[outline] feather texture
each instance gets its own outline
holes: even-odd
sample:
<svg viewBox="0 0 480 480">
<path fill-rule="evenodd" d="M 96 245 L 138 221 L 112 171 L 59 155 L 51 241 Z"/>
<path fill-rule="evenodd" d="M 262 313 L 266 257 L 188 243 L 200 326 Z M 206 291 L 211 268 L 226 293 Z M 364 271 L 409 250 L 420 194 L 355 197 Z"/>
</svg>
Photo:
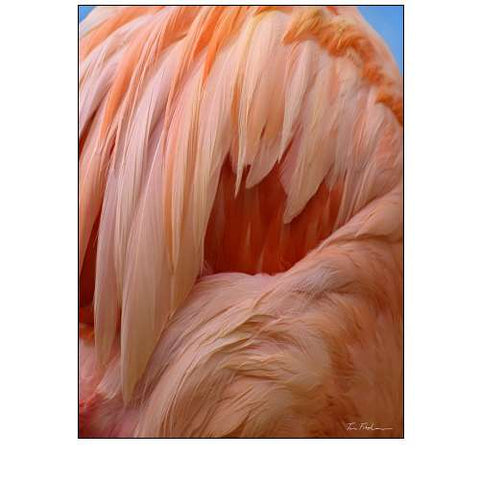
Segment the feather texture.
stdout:
<svg viewBox="0 0 480 480">
<path fill-rule="evenodd" d="M 373 417 L 392 426 L 395 435 L 401 435 L 402 235 L 402 80 L 381 40 L 352 7 L 108 7 L 96 8 L 80 26 L 79 108 L 80 164 L 80 285 L 90 285 L 81 306 L 93 310 L 94 328 L 81 351 L 83 362 L 81 423 L 84 434 L 156 436 L 331 436 L 344 434 L 342 421 Z M 377 396 L 367 390 L 372 384 L 380 389 Z"/>
</svg>

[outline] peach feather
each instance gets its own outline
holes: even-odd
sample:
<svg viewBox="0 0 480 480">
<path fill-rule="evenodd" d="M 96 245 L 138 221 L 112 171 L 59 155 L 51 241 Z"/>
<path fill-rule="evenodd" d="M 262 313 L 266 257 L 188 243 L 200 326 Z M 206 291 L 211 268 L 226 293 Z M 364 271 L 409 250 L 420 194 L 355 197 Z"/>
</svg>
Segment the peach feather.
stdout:
<svg viewBox="0 0 480 480">
<path fill-rule="evenodd" d="M 96 7 L 80 26 L 79 109 L 80 435 L 87 437 L 344 437 L 348 422 L 371 422 L 386 428 L 355 432 L 362 436 L 403 436 L 403 81 L 386 46 L 353 7 L 164 7 Z"/>
</svg>

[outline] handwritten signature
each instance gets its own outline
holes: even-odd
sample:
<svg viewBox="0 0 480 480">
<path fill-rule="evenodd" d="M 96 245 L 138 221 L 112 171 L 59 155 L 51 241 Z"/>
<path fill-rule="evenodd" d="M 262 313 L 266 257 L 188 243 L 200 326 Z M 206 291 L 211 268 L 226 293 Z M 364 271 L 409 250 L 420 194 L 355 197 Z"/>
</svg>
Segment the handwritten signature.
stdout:
<svg viewBox="0 0 480 480">
<path fill-rule="evenodd" d="M 364 431 L 387 430 L 391 430 L 394 428 L 390 427 L 383 427 L 377 426 L 372 422 L 350 422 L 345 424 L 345 427 L 347 431 Z"/>
</svg>

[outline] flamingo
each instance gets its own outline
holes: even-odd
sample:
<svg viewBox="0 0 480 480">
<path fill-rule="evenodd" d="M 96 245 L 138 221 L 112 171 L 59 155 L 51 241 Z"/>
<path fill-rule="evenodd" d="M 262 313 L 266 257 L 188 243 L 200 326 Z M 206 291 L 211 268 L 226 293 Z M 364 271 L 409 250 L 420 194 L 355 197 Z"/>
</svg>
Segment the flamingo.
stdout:
<svg viewBox="0 0 480 480">
<path fill-rule="evenodd" d="M 79 436 L 88 437 L 403 437 L 403 80 L 387 47 L 354 7 L 230 6 L 96 7 L 79 26 Z"/>
</svg>

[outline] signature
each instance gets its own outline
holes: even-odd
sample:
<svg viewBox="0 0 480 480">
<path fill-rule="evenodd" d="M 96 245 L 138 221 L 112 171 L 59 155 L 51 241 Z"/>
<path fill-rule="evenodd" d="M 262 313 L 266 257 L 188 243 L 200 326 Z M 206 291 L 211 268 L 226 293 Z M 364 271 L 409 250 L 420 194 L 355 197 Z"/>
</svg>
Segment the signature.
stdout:
<svg viewBox="0 0 480 480">
<path fill-rule="evenodd" d="M 345 427 L 347 431 L 364 431 L 387 430 L 391 430 L 394 428 L 390 427 L 383 427 L 377 426 L 372 422 L 350 422 L 345 424 Z"/>
</svg>

